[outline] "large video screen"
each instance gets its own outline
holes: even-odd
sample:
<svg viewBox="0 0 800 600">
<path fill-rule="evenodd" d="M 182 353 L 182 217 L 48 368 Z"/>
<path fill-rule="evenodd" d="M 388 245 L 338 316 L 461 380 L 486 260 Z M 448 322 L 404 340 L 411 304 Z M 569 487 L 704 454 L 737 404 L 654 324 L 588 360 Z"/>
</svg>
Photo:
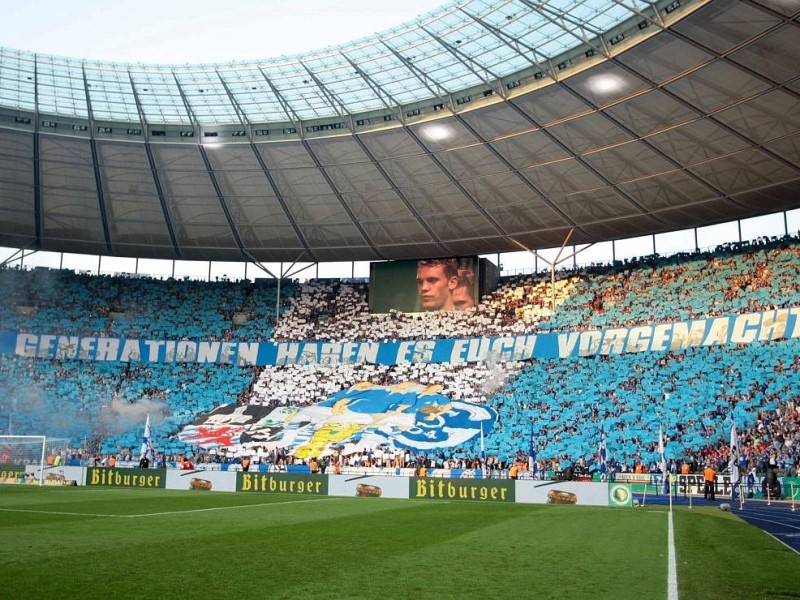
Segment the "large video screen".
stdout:
<svg viewBox="0 0 800 600">
<path fill-rule="evenodd" d="M 457 258 L 440 258 L 415 261 L 399 261 L 372 263 L 370 271 L 370 311 L 374 313 L 387 313 L 394 309 L 403 312 L 416 312 L 466 310 L 476 305 L 480 296 L 480 282 L 479 261 L 477 257 L 461 257 Z"/>
</svg>

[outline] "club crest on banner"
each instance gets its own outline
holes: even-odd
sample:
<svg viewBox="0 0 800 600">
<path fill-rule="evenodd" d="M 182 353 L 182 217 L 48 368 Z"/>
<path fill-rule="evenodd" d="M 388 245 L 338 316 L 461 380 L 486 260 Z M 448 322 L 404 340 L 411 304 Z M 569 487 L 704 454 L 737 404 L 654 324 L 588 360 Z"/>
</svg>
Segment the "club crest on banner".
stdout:
<svg viewBox="0 0 800 600">
<path fill-rule="evenodd" d="M 440 448 L 456 447 L 480 435 L 481 430 L 491 432 L 497 419 L 497 412 L 486 406 L 450 399 L 441 394 L 441 386 L 425 386 L 416 382 L 404 382 L 388 386 L 369 383 L 359 383 L 314 405 L 277 407 L 228 405 L 219 407 L 182 431 L 179 436 L 180 441 L 206 448 L 282 448 L 301 458 L 331 454 L 334 448 L 343 447 L 346 452 L 374 448 L 380 445 L 423 452 Z"/>
</svg>

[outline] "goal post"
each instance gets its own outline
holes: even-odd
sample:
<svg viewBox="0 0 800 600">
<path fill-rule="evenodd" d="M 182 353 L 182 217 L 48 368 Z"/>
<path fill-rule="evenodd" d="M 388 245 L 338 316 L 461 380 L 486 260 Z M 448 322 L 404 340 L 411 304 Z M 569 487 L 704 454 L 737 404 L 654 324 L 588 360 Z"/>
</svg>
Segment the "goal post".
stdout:
<svg viewBox="0 0 800 600">
<path fill-rule="evenodd" d="M 8 481 L 15 478 L 26 478 L 26 473 L 32 470 L 38 480 L 40 486 L 44 484 L 45 470 L 47 463 L 46 457 L 47 447 L 47 436 L 17 435 L 0 435 L 0 471 L 3 475 L 2 481 Z"/>
</svg>

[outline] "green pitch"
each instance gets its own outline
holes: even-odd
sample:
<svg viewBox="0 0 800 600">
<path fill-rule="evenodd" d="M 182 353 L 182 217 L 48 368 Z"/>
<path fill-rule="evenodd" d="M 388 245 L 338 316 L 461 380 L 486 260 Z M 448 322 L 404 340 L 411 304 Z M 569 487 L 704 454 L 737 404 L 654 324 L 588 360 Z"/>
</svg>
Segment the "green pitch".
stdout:
<svg viewBox="0 0 800 600">
<path fill-rule="evenodd" d="M 667 598 L 667 514 L 661 507 L 628 509 L 352 498 L 299 499 L 293 496 L 139 490 L 0 486 L 0 590 L 3 598 L 255 599 L 268 598 L 471 598 L 636 599 Z M 679 598 L 800 598 L 800 556 L 734 516 L 715 509 L 681 509 L 674 512 Z"/>
</svg>

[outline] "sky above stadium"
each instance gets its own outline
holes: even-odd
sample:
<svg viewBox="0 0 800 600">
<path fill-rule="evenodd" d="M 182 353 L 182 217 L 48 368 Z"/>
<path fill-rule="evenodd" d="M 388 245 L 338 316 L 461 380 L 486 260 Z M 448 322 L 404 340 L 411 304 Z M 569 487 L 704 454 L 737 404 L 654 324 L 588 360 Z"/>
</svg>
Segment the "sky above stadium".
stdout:
<svg viewBox="0 0 800 600">
<path fill-rule="evenodd" d="M 0 0 L 3 26 L 0 30 L 0 46 L 56 55 L 109 61 L 155 63 L 201 63 L 263 58 L 304 52 L 357 39 L 403 23 L 444 4 L 447 0 L 404 0 L 397 2 L 378 0 L 145 0 L 130 1 L 88 0 Z"/>
</svg>

